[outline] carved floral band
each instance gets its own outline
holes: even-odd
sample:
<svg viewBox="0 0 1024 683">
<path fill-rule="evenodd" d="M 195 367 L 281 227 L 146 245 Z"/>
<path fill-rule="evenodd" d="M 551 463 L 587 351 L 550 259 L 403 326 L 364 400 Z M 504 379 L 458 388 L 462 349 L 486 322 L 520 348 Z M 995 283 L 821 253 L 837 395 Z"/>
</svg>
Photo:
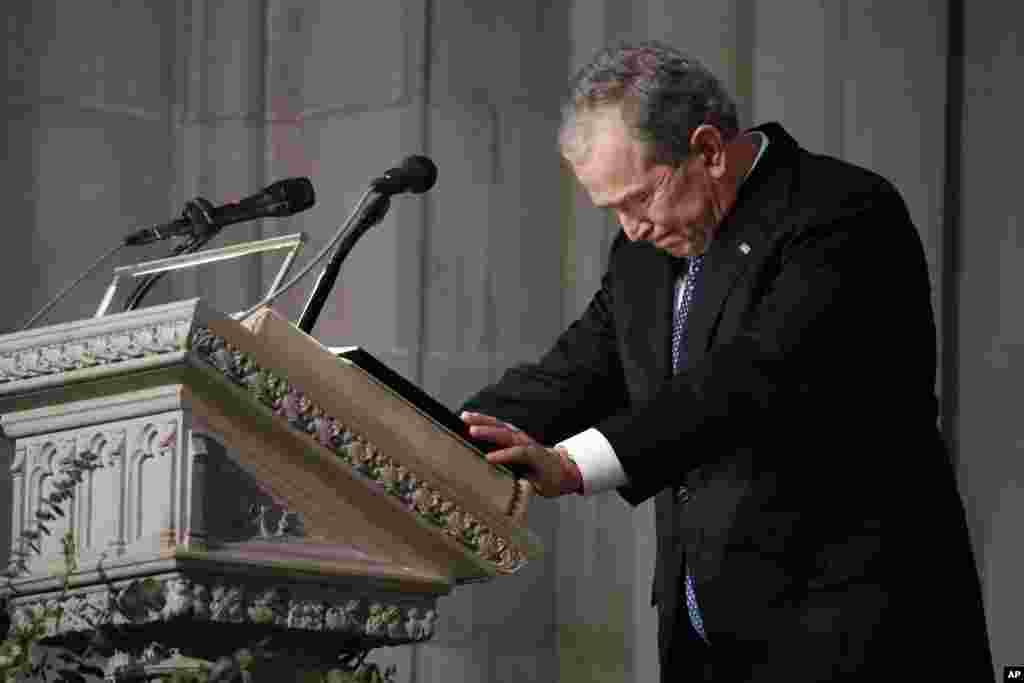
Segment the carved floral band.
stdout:
<svg viewBox="0 0 1024 683">
<path fill-rule="evenodd" d="M 193 333 L 192 348 L 199 358 L 217 370 L 234 384 L 245 389 L 279 418 L 333 452 L 362 479 L 380 487 L 403 504 L 405 508 L 460 543 L 464 547 L 502 572 L 514 572 L 526 563 L 526 556 L 505 538 L 493 531 L 479 519 L 444 496 L 439 490 L 412 474 L 407 468 L 379 452 L 375 446 L 349 429 L 282 377 L 260 367 L 250 355 L 233 347 L 207 328 L 200 327 Z"/>
<path fill-rule="evenodd" d="M 109 585 L 106 589 L 77 594 L 63 602 L 63 616 L 59 628 L 55 619 L 46 621 L 47 635 L 95 629 L 97 624 L 137 624 L 184 619 L 192 621 L 268 625 L 316 631 L 338 632 L 377 639 L 384 644 L 396 644 L 428 640 L 433 636 L 437 614 L 432 601 L 392 604 L 385 598 L 360 598 L 345 594 L 318 600 L 300 599 L 293 595 L 287 586 L 272 586 L 255 589 L 239 584 L 197 582 L 184 576 L 177 575 L 165 578 L 152 577 L 134 581 L 122 588 Z M 40 597 L 35 600 L 23 602 L 13 611 L 12 620 L 15 627 L 29 625 L 37 611 L 47 609 L 54 614 L 61 603 L 54 597 Z"/>
</svg>

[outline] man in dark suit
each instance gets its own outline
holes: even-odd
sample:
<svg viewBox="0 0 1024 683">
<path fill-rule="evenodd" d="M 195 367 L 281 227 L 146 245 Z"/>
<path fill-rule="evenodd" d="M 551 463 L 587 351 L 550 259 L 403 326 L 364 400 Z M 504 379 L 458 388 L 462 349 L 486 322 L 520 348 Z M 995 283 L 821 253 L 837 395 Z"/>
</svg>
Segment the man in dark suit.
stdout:
<svg viewBox="0 0 1024 683">
<path fill-rule="evenodd" d="M 664 45 L 650 43 L 606 49 L 576 75 L 559 138 L 563 154 L 596 205 L 614 210 L 623 229 L 614 242 L 602 285 L 587 309 L 539 362 L 516 367 L 465 403 L 463 417 L 474 437 L 496 444 L 488 459 L 520 468 L 543 496 L 616 490 L 633 505 L 655 496 L 658 545 L 652 600 L 658 609 L 662 680 L 785 681 L 921 680 L 939 671 L 950 681 L 994 680 L 978 577 L 955 478 L 937 427 L 935 334 L 928 270 L 919 237 L 898 192 L 882 177 L 841 161 L 807 152 L 777 123 L 739 132 L 731 98 L 705 67 Z"/>
</svg>

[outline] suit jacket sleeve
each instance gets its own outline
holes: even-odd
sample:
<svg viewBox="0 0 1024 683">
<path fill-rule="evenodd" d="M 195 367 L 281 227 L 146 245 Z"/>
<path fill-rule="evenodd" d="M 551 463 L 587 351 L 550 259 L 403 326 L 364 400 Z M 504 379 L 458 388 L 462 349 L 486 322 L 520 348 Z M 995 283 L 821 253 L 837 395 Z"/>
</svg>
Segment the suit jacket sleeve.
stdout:
<svg viewBox="0 0 1024 683">
<path fill-rule="evenodd" d="M 615 276 L 611 267 L 602 280 L 602 287 L 593 298 L 582 316 L 559 337 L 553 347 L 538 362 L 518 365 L 506 371 L 499 381 L 467 400 L 462 408 L 496 416 L 519 427 L 542 443 L 551 444 L 591 427 L 599 421 L 626 408 L 628 401 L 616 340 L 611 283 Z M 622 240 L 620 233 L 612 247 L 612 255 Z"/>
</svg>

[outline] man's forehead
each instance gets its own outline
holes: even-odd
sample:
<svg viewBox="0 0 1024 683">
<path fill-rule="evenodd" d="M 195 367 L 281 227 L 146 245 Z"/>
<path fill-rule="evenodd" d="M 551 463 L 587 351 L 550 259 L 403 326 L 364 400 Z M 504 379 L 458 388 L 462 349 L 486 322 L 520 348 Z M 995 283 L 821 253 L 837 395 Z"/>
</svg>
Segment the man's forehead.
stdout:
<svg viewBox="0 0 1024 683">
<path fill-rule="evenodd" d="M 587 110 L 578 114 L 576 126 L 577 137 L 580 141 L 579 152 L 574 162 L 584 163 L 596 153 L 604 152 L 605 156 L 618 155 L 639 146 L 622 116 L 621 107 L 610 105 Z"/>
<path fill-rule="evenodd" d="M 645 146 L 633 137 L 617 108 L 608 107 L 582 115 L 577 125 L 583 144 L 578 154 L 567 154 L 567 158 L 582 185 L 586 188 L 595 204 L 605 205 L 613 202 L 629 192 L 642 186 L 645 175 L 651 164 Z"/>
</svg>

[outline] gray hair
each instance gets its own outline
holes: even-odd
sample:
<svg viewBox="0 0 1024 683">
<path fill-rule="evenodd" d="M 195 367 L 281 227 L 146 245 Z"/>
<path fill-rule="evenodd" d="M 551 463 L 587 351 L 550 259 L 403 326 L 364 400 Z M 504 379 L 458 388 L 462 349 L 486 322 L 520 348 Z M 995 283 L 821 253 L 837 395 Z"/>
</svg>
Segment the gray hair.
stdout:
<svg viewBox="0 0 1024 683">
<path fill-rule="evenodd" d="M 651 41 L 637 44 L 619 44 L 602 49 L 591 62 L 580 69 L 571 81 L 568 98 L 563 106 L 559 142 L 564 150 L 585 146 L 578 152 L 585 153 L 586 142 L 578 129 L 580 115 L 606 105 L 622 105 L 623 118 L 631 128 L 636 139 L 650 144 L 654 162 L 675 165 L 682 163 L 690 154 L 689 141 L 694 130 L 703 123 L 717 127 L 726 141 L 735 137 L 739 128 L 735 102 L 717 78 L 700 62 L 663 43 Z"/>
</svg>

